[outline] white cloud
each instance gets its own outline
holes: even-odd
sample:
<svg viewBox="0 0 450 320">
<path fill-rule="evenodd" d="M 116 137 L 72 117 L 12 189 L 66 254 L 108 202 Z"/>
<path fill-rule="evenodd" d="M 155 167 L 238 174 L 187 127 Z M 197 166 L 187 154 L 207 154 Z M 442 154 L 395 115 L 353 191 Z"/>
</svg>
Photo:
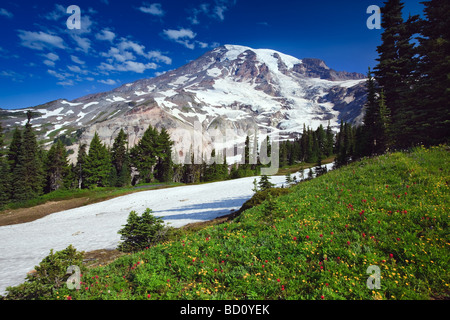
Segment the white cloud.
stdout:
<svg viewBox="0 0 450 320">
<path fill-rule="evenodd" d="M 47 48 L 50 49 L 56 48 L 65 49 L 64 41 L 61 37 L 49 34 L 41 31 L 39 32 L 33 32 L 21 30 L 18 30 L 19 34 L 18 36 L 22 41 L 22 46 L 37 50 L 43 50 Z"/>
<path fill-rule="evenodd" d="M 172 63 L 172 59 L 169 57 L 162 54 L 161 52 L 157 51 L 151 51 L 146 54 L 147 58 L 156 60 L 158 62 L 164 62 L 164 63 L 169 65 Z"/>
<path fill-rule="evenodd" d="M 138 8 L 138 10 L 144 13 L 146 13 L 157 16 L 162 16 L 166 13 L 162 10 L 162 7 L 160 3 L 154 3 L 150 4 L 145 3 L 144 2 L 142 6 Z"/>
<path fill-rule="evenodd" d="M 10 12 L 3 8 L 0 8 L 0 16 L 4 16 L 8 18 L 13 18 L 14 15 Z"/>
<path fill-rule="evenodd" d="M 128 60 L 135 60 L 136 57 L 130 52 L 128 51 L 122 51 L 119 49 L 115 47 L 111 47 L 109 51 L 106 53 L 101 53 L 101 55 L 105 57 L 112 58 L 118 62 L 124 62 Z M 108 61 L 113 62 L 113 60 L 112 59 L 108 59 Z"/>
<path fill-rule="evenodd" d="M 88 53 L 88 50 L 89 52 L 91 46 L 91 42 L 88 38 L 84 38 L 79 36 L 75 34 L 73 34 L 72 37 L 74 41 L 75 41 L 79 48 L 76 49 L 79 50 L 80 50 L 84 52 L 84 53 Z"/>
<path fill-rule="evenodd" d="M 163 33 L 170 39 L 175 40 L 175 41 L 180 39 L 187 38 L 192 39 L 196 37 L 196 35 L 192 30 L 188 29 L 181 28 L 180 30 L 176 30 L 172 29 L 164 30 Z"/>
<path fill-rule="evenodd" d="M 125 61 L 124 63 L 116 64 L 115 65 L 109 64 L 103 62 L 99 67 L 100 70 L 111 71 L 120 71 L 124 72 L 129 71 L 139 73 L 143 73 L 145 70 L 150 69 L 156 69 L 158 66 L 154 63 L 149 63 L 145 64 L 140 62 L 130 61 Z"/>
<path fill-rule="evenodd" d="M 49 53 L 44 55 L 42 55 L 48 59 L 48 60 L 55 61 L 59 60 L 59 56 L 53 53 Z"/>
<path fill-rule="evenodd" d="M 55 62 L 50 60 L 45 60 L 42 62 L 46 65 L 50 67 L 54 67 L 55 66 Z"/>
<path fill-rule="evenodd" d="M 178 30 L 171 29 L 165 30 L 163 30 L 163 34 L 167 36 L 169 39 L 181 44 L 190 49 L 194 49 L 195 48 L 195 44 L 190 42 L 189 39 L 193 39 L 197 36 L 196 35 L 193 31 L 189 29 L 182 28 Z"/>
<path fill-rule="evenodd" d="M 63 17 L 67 15 L 66 12 L 66 8 L 63 6 L 59 4 L 55 4 L 55 10 L 52 11 L 45 15 L 45 17 L 46 19 L 56 21 Z"/>
<path fill-rule="evenodd" d="M 122 39 L 118 46 L 121 52 L 124 52 L 129 49 L 133 50 L 135 53 L 141 56 L 145 56 L 145 51 L 144 53 L 145 47 L 145 46 L 139 44 L 131 41 L 129 41 Z"/>
<path fill-rule="evenodd" d="M 108 80 L 98 80 L 98 82 L 108 85 L 116 85 L 117 83 L 117 81 L 110 79 L 106 79 Z"/>
<path fill-rule="evenodd" d="M 78 66 L 74 65 L 70 65 L 72 66 L 67 66 L 68 69 L 73 72 L 86 75 L 87 73 L 88 75 L 89 71 L 82 69 Z"/>
<path fill-rule="evenodd" d="M 70 57 L 73 62 L 79 64 L 83 65 L 86 63 L 77 57 L 78 56 L 71 55 Z"/>
<path fill-rule="evenodd" d="M 2 77 L 6 77 L 11 78 L 12 81 L 17 82 L 23 82 L 23 80 L 25 77 L 21 74 L 18 73 L 14 71 L 8 70 L 10 71 L 3 70 L 0 72 L 0 76 Z"/>
<path fill-rule="evenodd" d="M 73 80 L 69 79 L 70 80 L 66 80 L 58 82 L 57 83 L 58 85 L 65 86 L 73 86 L 74 84 Z"/>
<path fill-rule="evenodd" d="M 68 77 L 72 75 L 65 73 L 59 73 L 53 70 L 49 70 L 51 69 L 47 70 L 47 72 L 51 75 L 55 77 L 59 80 L 61 81 L 66 79 Z"/>
<path fill-rule="evenodd" d="M 215 2 L 215 6 L 213 10 L 213 15 L 221 21 L 223 21 L 225 18 L 224 13 L 232 6 L 236 4 L 236 0 L 216 0 Z"/>
<path fill-rule="evenodd" d="M 116 36 L 115 33 L 107 29 L 103 29 L 100 33 L 97 33 L 95 37 L 96 37 L 97 40 L 105 41 L 109 41 L 112 42 Z"/>
<path fill-rule="evenodd" d="M 236 4 L 236 0 L 215 0 L 213 4 L 209 4 L 203 3 L 198 7 L 191 10 L 191 16 L 188 17 L 188 19 L 191 23 L 195 25 L 200 24 L 200 20 L 199 16 L 204 15 L 209 18 L 218 20 L 223 21 L 225 18 L 225 13 L 228 9 Z"/>
</svg>

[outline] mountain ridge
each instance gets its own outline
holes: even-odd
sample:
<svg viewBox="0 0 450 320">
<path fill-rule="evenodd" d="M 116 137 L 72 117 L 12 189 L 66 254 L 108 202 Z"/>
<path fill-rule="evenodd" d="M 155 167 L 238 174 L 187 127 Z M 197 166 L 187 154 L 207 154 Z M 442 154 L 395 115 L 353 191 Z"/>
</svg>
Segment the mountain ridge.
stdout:
<svg viewBox="0 0 450 320">
<path fill-rule="evenodd" d="M 167 129 L 175 143 L 178 156 L 183 158 L 190 146 L 186 138 L 186 130 L 192 130 L 194 122 L 199 122 L 204 130 L 200 136 L 205 152 L 211 152 L 213 142 L 207 130 L 219 127 L 223 132 L 228 129 L 234 130 L 237 143 L 243 141 L 242 133 L 255 127 L 277 131 L 282 139 L 288 139 L 300 135 L 304 125 L 314 128 L 329 123 L 336 129 L 340 120 L 356 123 L 361 123 L 365 98 L 365 76 L 358 73 L 332 70 L 323 60 L 312 58 L 299 59 L 271 49 L 253 49 L 249 47 L 234 45 L 224 45 L 207 52 L 198 58 L 180 67 L 153 78 L 146 78 L 122 85 L 109 91 L 86 95 L 73 100 L 59 99 L 31 108 L 7 110 L 0 110 L 0 121 L 7 130 L 26 122 L 26 111 L 31 110 L 35 115 L 31 121 L 39 136 L 49 144 L 56 137 L 63 134 L 71 138 L 73 145 L 67 146 L 76 154 L 78 142 L 89 143 L 96 130 L 104 143 L 110 145 L 121 127 L 128 133 L 130 147 L 137 143 L 148 125 Z"/>
</svg>

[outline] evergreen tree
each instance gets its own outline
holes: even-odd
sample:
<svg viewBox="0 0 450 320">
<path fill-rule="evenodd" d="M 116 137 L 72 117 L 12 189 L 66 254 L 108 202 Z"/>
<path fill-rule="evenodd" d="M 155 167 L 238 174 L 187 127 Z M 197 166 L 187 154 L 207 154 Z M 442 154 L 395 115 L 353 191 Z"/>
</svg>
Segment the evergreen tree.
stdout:
<svg viewBox="0 0 450 320">
<path fill-rule="evenodd" d="M 80 142 L 78 153 L 76 166 L 72 169 L 74 170 L 74 175 L 77 182 L 77 185 L 78 189 L 81 189 L 87 186 L 85 181 L 86 175 L 85 166 L 87 158 L 87 151 L 86 153 L 87 145 L 85 144 L 81 144 Z"/>
<path fill-rule="evenodd" d="M 331 128 L 330 123 L 329 121 L 328 124 L 326 131 L 326 137 L 325 150 L 325 154 L 328 158 L 329 157 L 333 155 L 334 139 L 334 134 Z"/>
<path fill-rule="evenodd" d="M 448 142 L 450 134 L 450 109 L 448 105 L 450 98 L 450 5 L 448 0 L 433 0 L 423 2 L 425 18 L 421 23 L 418 52 L 421 58 L 419 65 L 420 81 L 416 91 L 415 98 L 420 101 L 420 106 L 414 115 L 412 122 L 415 123 L 416 136 L 415 143 L 422 143 L 426 145 L 431 145 Z"/>
<path fill-rule="evenodd" d="M 378 107 L 376 128 L 378 136 L 376 140 L 376 144 L 374 147 L 374 154 L 383 154 L 390 147 L 391 143 L 391 136 L 390 129 L 391 131 L 390 120 L 390 112 L 386 105 L 385 100 L 384 90 L 381 90 L 380 97 L 378 103 Z"/>
<path fill-rule="evenodd" d="M 156 172 L 155 175 L 159 182 L 168 182 L 172 181 L 173 175 L 172 147 L 174 143 L 170 138 L 169 134 L 165 128 L 162 128 L 157 140 L 157 151 L 156 149 L 158 160 L 155 169 Z"/>
<path fill-rule="evenodd" d="M 400 40 L 400 30 L 403 23 L 402 11 L 404 6 L 400 0 L 388 0 L 381 9 L 382 17 L 382 21 L 381 25 L 384 30 L 381 37 L 383 43 L 376 49 L 380 57 L 376 60 L 379 62 L 375 69 L 375 73 L 376 79 L 380 87 L 384 88 L 385 92 L 387 105 L 390 107 L 394 114 L 397 114 L 399 98 L 397 87 L 401 82 L 402 78 L 399 72 L 399 59 L 398 44 Z"/>
<path fill-rule="evenodd" d="M 376 126 L 377 126 L 378 111 L 379 109 L 377 98 L 377 92 L 375 80 L 372 76 L 372 72 L 370 68 L 369 68 L 366 85 L 367 91 L 367 101 L 365 105 L 365 113 L 363 123 L 363 130 L 358 132 L 360 134 L 357 139 L 361 141 L 360 145 L 361 147 L 359 152 L 361 156 L 369 156 L 375 154 L 375 149 L 376 141 L 378 134 Z"/>
<path fill-rule="evenodd" d="M 204 182 L 205 181 L 213 181 L 220 180 L 219 173 L 219 165 L 216 160 L 216 152 L 214 148 L 211 152 L 210 161 L 205 170 Z"/>
<path fill-rule="evenodd" d="M 91 141 L 88 154 L 86 158 L 86 162 L 84 167 L 86 176 L 85 179 L 87 187 L 106 187 L 110 185 L 110 180 L 111 172 L 113 168 L 110 155 L 106 147 L 100 140 L 96 131 L 93 138 Z"/>
<path fill-rule="evenodd" d="M 157 155 L 158 133 L 156 129 L 151 126 L 150 125 L 146 131 L 145 131 L 143 136 L 139 143 L 132 148 L 130 156 L 132 165 L 138 169 L 139 175 L 139 179 L 143 182 L 147 183 L 152 182 L 154 177 L 153 173 L 154 167 L 157 162 Z"/>
<path fill-rule="evenodd" d="M 112 185 L 119 187 L 126 186 L 130 184 L 131 180 L 131 173 L 128 153 L 127 142 L 128 137 L 126 133 L 121 129 L 118 135 L 115 139 L 111 151 L 111 156 L 112 164 L 114 168 L 113 173 L 114 181 L 112 181 Z"/>
<path fill-rule="evenodd" d="M 31 125 L 31 113 L 27 112 L 28 121 L 25 127 L 22 138 L 22 142 L 18 151 L 16 154 L 17 160 L 13 169 L 12 176 L 12 196 L 15 201 L 20 201 L 32 199 L 42 194 L 45 180 L 43 169 L 43 164 L 40 158 L 40 152 L 36 138 Z"/>
<path fill-rule="evenodd" d="M 9 165 L 11 172 L 13 172 L 18 162 L 18 159 L 20 151 L 22 147 L 22 133 L 19 128 L 15 127 L 12 138 L 7 155 L 7 157 Z"/>
<path fill-rule="evenodd" d="M 264 191 L 270 188 L 273 188 L 275 185 L 269 181 L 270 179 L 271 178 L 266 175 L 262 175 L 259 182 L 258 183 L 259 191 Z"/>
<path fill-rule="evenodd" d="M 348 164 L 354 157 L 355 150 L 354 141 L 354 136 L 353 129 L 350 124 L 344 123 L 341 119 L 340 131 L 337 138 L 337 147 L 336 166 L 339 167 Z"/>
<path fill-rule="evenodd" d="M 45 191 L 48 192 L 54 191 L 64 187 L 64 182 L 67 175 L 69 171 L 69 167 L 67 157 L 67 152 L 64 145 L 61 140 L 57 140 L 52 146 L 47 154 L 47 157 L 45 165 L 46 171 L 46 186 Z"/>
<path fill-rule="evenodd" d="M 5 155 L 3 143 L 4 142 L 3 137 L 3 129 L 0 123 L 0 207 L 9 202 L 11 195 L 11 184 L 10 186 L 11 181 L 10 170 L 7 158 Z"/>
<path fill-rule="evenodd" d="M 408 120 L 408 112 L 414 109 L 414 101 L 410 95 L 411 88 L 417 81 L 415 71 L 417 67 L 416 51 L 412 39 L 413 34 L 416 33 L 418 16 L 410 17 L 405 23 L 402 16 L 403 4 L 400 0 L 388 0 L 385 5 L 381 10 L 382 14 L 382 27 L 384 30 L 382 34 L 382 43 L 377 49 L 379 56 L 377 60 L 379 62 L 375 69 L 375 76 L 380 89 L 384 89 L 387 108 L 390 110 L 394 126 L 392 132 L 396 147 L 402 147 L 409 144 L 408 134 L 411 124 Z"/>
</svg>

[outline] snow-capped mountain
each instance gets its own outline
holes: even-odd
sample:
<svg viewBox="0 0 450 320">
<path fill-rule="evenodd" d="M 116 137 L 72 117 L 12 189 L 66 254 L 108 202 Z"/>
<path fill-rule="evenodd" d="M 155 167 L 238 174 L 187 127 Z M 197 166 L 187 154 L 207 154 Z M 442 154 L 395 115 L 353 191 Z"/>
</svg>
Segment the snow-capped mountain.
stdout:
<svg viewBox="0 0 450 320">
<path fill-rule="evenodd" d="M 179 68 L 154 78 L 138 80 L 107 92 L 85 96 L 72 101 L 58 100 L 28 109 L 12 110 L 0 110 L 0 119 L 4 128 L 9 128 L 26 123 L 26 111 L 31 109 L 34 114 L 32 123 L 42 138 L 51 141 L 57 136 L 64 134 L 74 140 L 89 143 L 96 131 L 105 143 L 110 145 L 122 127 L 128 134 L 131 147 L 142 137 L 149 124 L 158 128 L 165 127 L 172 136 L 179 157 L 183 157 L 192 143 L 192 136 L 188 137 L 186 132 L 191 132 L 195 123 L 201 124 L 202 132 L 193 139 L 200 139 L 206 155 L 212 149 L 209 131 L 213 129 L 234 131 L 236 140 L 244 141 L 244 133 L 257 127 L 276 132 L 283 138 L 290 138 L 302 132 L 304 125 L 316 128 L 321 124 L 325 126 L 329 123 L 336 128 L 341 120 L 356 123 L 361 122 L 365 97 L 365 76 L 357 73 L 338 72 L 329 68 L 324 62 L 318 59 L 299 59 L 270 49 L 256 49 L 234 45 L 225 45 L 208 52 L 199 58 Z M 74 149 L 76 157 L 78 142 L 69 147 Z"/>
</svg>

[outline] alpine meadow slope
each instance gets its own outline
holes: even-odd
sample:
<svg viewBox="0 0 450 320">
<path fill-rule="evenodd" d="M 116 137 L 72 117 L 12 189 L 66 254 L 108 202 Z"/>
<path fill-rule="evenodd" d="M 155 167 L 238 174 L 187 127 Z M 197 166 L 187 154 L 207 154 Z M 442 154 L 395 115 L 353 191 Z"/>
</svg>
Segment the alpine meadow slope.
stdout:
<svg viewBox="0 0 450 320">
<path fill-rule="evenodd" d="M 161 299 L 216 300 L 238 299 L 301 300 L 352 300 L 449 299 L 448 206 L 450 198 L 448 183 L 450 176 L 448 147 L 419 148 L 406 153 L 392 153 L 356 162 L 295 186 L 285 195 L 267 200 L 260 205 L 247 210 L 232 221 L 207 227 L 192 233 L 175 233 L 172 239 L 149 248 L 120 258 L 109 265 L 83 270 L 80 290 L 70 290 L 64 285 L 52 287 L 35 298 L 62 300 L 106 299 L 157 300 Z M 33 296 L 33 291 L 39 280 L 30 276 L 27 283 L 10 290 L 12 299 Z M 374 265 L 380 269 L 380 288 L 368 286 Z"/>
</svg>

